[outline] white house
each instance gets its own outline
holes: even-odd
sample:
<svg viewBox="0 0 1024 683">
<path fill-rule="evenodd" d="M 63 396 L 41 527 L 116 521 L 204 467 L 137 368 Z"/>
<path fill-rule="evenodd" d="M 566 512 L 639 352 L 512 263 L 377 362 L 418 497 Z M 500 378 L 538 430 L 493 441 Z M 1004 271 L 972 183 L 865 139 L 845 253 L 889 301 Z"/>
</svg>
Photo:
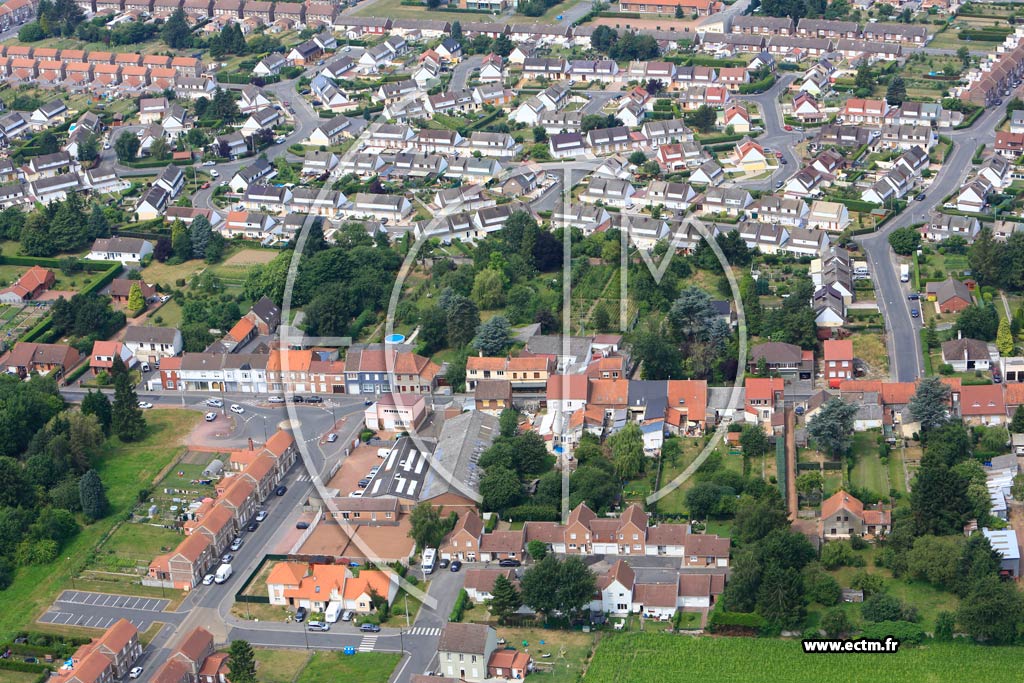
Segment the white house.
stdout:
<svg viewBox="0 0 1024 683">
<path fill-rule="evenodd" d="M 87 258 L 91 260 L 104 261 L 118 261 L 124 265 L 140 263 L 143 258 L 153 253 L 153 244 L 143 239 L 115 237 L 116 238 L 100 238 L 95 241 Z"/>
</svg>

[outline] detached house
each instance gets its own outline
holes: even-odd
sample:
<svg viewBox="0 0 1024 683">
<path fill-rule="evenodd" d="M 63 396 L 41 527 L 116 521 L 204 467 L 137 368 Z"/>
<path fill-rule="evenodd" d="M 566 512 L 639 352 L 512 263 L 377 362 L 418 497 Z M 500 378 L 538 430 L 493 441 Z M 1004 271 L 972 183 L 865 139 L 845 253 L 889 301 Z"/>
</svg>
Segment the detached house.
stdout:
<svg viewBox="0 0 1024 683">
<path fill-rule="evenodd" d="M 821 503 L 820 531 L 822 538 L 826 540 L 847 539 L 854 535 L 874 538 L 887 535 L 891 529 L 891 514 L 889 510 L 879 509 L 865 509 L 864 503 L 845 491 L 841 490 Z"/>
</svg>

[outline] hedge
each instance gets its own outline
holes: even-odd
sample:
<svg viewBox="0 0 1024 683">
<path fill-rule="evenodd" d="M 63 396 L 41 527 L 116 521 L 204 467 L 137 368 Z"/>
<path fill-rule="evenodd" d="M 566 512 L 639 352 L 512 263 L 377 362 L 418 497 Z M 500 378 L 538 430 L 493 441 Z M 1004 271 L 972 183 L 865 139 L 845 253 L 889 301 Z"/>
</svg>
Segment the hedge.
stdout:
<svg viewBox="0 0 1024 683">
<path fill-rule="evenodd" d="M 461 622 L 467 603 L 469 600 L 468 595 L 465 589 L 461 588 L 451 612 L 449 620 L 452 622 Z"/>
<path fill-rule="evenodd" d="M 726 612 L 717 605 L 709 615 L 708 624 L 709 631 L 714 632 L 731 628 L 737 628 L 752 631 L 759 631 L 767 626 L 766 620 L 758 614 L 752 613 Z"/>
<path fill-rule="evenodd" d="M 820 466 L 819 463 L 809 462 L 802 462 L 797 464 L 797 470 L 820 470 Z"/>
<path fill-rule="evenodd" d="M 843 463 L 837 462 L 824 461 L 822 464 L 822 469 L 827 470 L 841 470 L 843 467 Z"/>
<path fill-rule="evenodd" d="M 543 505 L 521 505 L 504 511 L 501 516 L 504 519 L 509 519 L 513 521 L 557 521 L 560 515 L 558 511 Z"/>
<path fill-rule="evenodd" d="M 614 12 L 606 11 L 597 13 L 597 17 L 608 18 L 640 19 L 642 18 L 641 13 L 623 12 Z"/>
<path fill-rule="evenodd" d="M 849 210 L 864 213 L 868 213 L 880 207 L 876 205 L 862 200 L 838 198 L 836 197 L 825 197 L 826 201 L 838 202 L 844 204 Z"/>
<path fill-rule="evenodd" d="M 0 670 L 5 670 L 28 673 L 39 673 L 40 675 L 36 683 L 48 680 L 51 675 L 51 668 L 43 664 L 34 664 L 22 661 L 7 659 L 0 659 Z"/>
<path fill-rule="evenodd" d="M 182 160 L 184 159 L 172 160 L 159 160 L 147 161 L 129 162 L 123 165 L 133 168 L 139 169 L 158 168 L 162 168 L 172 164 L 179 166 L 188 166 L 192 165 L 192 160 Z"/>
<path fill-rule="evenodd" d="M 27 266 L 33 266 L 37 265 L 48 268 L 60 269 L 63 259 L 48 257 L 36 257 L 24 256 L 2 255 L 0 258 L 0 264 L 6 265 Z M 93 272 L 107 269 L 111 267 L 111 262 L 81 259 L 77 263 L 86 271 Z"/>
<path fill-rule="evenodd" d="M 884 621 L 875 623 L 866 623 L 861 630 L 861 637 L 865 639 L 882 640 L 891 637 L 903 644 L 917 645 L 922 643 L 927 636 L 922 626 L 906 621 Z"/>
<path fill-rule="evenodd" d="M 774 84 L 776 79 L 775 75 L 771 74 L 766 78 L 759 81 L 741 85 L 739 89 L 739 94 L 755 94 L 764 92 L 771 88 Z"/>
</svg>

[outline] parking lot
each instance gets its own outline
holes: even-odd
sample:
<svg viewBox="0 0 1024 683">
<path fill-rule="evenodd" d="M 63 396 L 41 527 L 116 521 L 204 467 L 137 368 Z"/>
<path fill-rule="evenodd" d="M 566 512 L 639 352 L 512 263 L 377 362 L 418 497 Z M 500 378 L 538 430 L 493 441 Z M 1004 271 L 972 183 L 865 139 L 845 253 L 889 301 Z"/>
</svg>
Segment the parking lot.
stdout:
<svg viewBox="0 0 1024 683">
<path fill-rule="evenodd" d="M 166 599 L 140 597 L 70 590 L 65 590 L 50 608 L 38 621 L 45 623 L 78 626 L 101 629 L 105 629 L 121 618 L 129 619 L 140 632 L 147 630 L 154 622 L 176 622 L 181 615 L 164 611 L 169 603 Z"/>
</svg>

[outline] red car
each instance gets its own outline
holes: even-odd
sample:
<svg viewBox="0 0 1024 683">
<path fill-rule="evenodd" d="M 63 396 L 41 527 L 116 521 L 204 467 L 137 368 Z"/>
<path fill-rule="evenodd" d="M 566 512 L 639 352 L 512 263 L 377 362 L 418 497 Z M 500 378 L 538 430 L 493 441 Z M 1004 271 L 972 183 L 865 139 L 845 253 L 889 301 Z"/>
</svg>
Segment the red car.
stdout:
<svg viewBox="0 0 1024 683">
<path fill-rule="evenodd" d="M 784 130 L 787 131 L 792 131 L 793 129 L 793 127 L 792 126 L 787 124 L 788 125 L 784 125 Z"/>
<path fill-rule="evenodd" d="M 207 189 L 210 187 L 210 183 L 208 182 L 206 182 L 201 185 L 201 189 Z"/>
<path fill-rule="evenodd" d="M 776 158 L 780 158 L 780 160 L 783 156 L 783 153 L 778 151 L 775 153 Z"/>
</svg>

